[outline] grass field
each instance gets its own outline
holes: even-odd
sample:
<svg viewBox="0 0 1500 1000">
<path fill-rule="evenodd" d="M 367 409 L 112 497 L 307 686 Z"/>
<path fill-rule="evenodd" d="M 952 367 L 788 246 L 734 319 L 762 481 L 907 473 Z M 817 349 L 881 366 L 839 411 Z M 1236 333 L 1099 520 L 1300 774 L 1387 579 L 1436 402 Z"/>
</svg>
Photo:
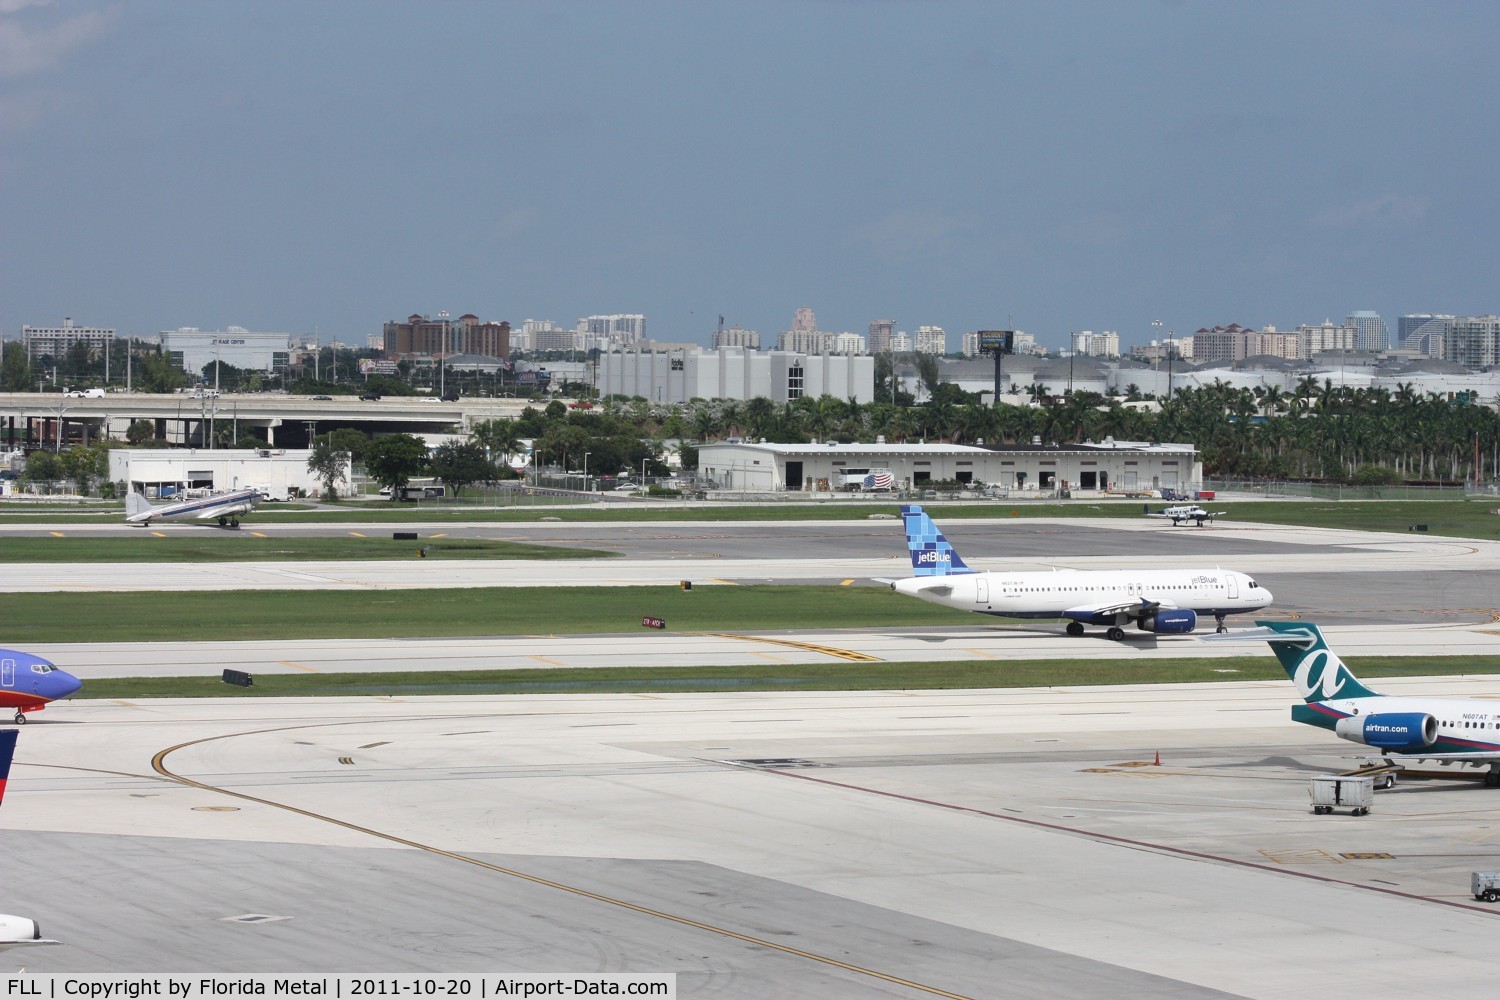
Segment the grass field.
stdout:
<svg viewBox="0 0 1500 1000">
<path fill-rule="evenodd" d="M 1261 680 L 1283 682 L 1289 706 L 1295 699 L 1294 689 L 1270 653 L 1260 657 L 1110 661 L 986 661 L 743 666 L 730 669 L 668 667 L 640 668 L 560 669 L 256 676 L 252 688 L 231 687 L 216 678 L 142 678 L 90 680 L 76 697 L 102 699 L 201 697 L 280 697 L 486 695 L 541 693 L 579 693 L 904 690 L 1039 687 Z M 1363 657 L 1348 661 L 1364 681 L 1400 676 L 1500 673 L 1500 663 L 1482 657 Z"/>
<path fill-rule="evenodd" d="M 973 615 L 909 599 L 875 586 L 701 586 L 689 591 L 664 587 L 624 587 L 467 588 L 370 591 L 243 591 L 20 593 L 5 596 L 5 645 L 86 640 L 94 642 L 403 637 L 529 634 L 576 634 L 638 630 L 643 616 L 665 618 L 671 631 L 687 632 L 747 629 L 853 627 L 975 623 Z"/>
<path fill-rule="evenodd" d="M 616 553 L 584 549 L 480 539 L 448 539 L 429 535 L 417 540 L 395 540 L 387 533 L 378 536 L 356 537 L 347 532 L 325 537 L 263 535 L 248 526 L 236 532 L 205 528 L 190 535 L 142 535 L 123 538 L 101 537 L 8 537 L 0 547 L 0 563 L 305 561 L 309 560 L 354 561 L 416 559 L 509 559 L 542 560 L 607 558 Z"/>
</svg>

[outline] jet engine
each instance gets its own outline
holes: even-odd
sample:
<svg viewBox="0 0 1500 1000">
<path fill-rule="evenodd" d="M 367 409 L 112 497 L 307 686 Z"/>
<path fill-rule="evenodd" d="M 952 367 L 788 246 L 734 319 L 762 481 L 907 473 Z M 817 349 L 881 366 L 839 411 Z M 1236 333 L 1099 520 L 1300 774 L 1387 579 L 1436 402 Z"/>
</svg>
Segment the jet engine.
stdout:
<svg viewBox="0 0 1500 1000">
<path fill-rule="evenodd" d="M 1189 609 L 1160 609 L 1153 613 L 1140 616 L 1137 623 L 1138 628 L 1142 631 L 1164 634 L 1183 634 L 1192 632 L 1196 625 L 1196 613 Z"/>
<path fill-rule="evenodd" d="M 1335 728 L 1337 736 L 1350 741 L 1384 749 L 1420 749 L 1429 747 L 1437 741 L 1437 719 L 1425 713 L 1386 713 L 1343 718 L 1337 721 Z"/>
<path fill-rule="evenodd" d="M 28 918 L 0 913 L 0 949 L 16 945 L 43 941 L 36 921 Z"/>
</svg>

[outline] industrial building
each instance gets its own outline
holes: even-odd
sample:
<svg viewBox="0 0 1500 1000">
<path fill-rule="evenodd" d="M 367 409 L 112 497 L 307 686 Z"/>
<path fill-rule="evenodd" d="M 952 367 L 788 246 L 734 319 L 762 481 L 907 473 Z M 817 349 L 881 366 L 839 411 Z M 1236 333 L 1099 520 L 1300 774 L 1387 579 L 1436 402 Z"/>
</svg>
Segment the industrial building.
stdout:
<svg viewBox="0 0 1500 1000">
<path fill-rule="evenodd" d="M 317 495 L 322 485 L 308 469 L 309 449 L 147 449 L 115 448 L 109 452 L 109 479 L 125 483 L 128 490 L 141 492 L 152 499 L 191 489 L 219 492 L 252 487 L 265 487 L 271 496 L 286 496 L 291 489 L 308 496 Z M 347 467 L 341 479 L 343 490 L 352 481 Z"/>
<path fill-rule="evenodd" d="M 764 493 L 791 491 L 820 492 L 842 490 L 876 471 L 891 472 L 894 489 L 920 489 L 931 483 L 996 487 L 1021 495 L 1067 490 L 1073 497 L 1098 497 L 1113 492 L 1162 489 L 1194 490 L 1202 483 L 1202 462 L 1194 445 L 1106 441 L 1102 443 L 977 446 L 947 444 L 827 443 L 794 444 L 730 442 L 706 444 L 699 447 L 699 477 L 724 490 Z"/>
</svg>

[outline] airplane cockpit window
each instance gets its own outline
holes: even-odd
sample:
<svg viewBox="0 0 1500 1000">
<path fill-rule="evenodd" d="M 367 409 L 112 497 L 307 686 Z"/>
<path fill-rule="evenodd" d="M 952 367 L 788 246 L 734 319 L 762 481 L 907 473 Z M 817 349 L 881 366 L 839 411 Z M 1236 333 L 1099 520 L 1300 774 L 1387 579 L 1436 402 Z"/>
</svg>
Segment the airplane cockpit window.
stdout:
<svg viewBox="0 0 1500 1000">
<path fill-rule="evenodd" d="M 57 670 L 58 668 L 52 664 L 35 663 L 31 665 L 31 671 L 38 673 L 45 673 Z"/>
</svg>

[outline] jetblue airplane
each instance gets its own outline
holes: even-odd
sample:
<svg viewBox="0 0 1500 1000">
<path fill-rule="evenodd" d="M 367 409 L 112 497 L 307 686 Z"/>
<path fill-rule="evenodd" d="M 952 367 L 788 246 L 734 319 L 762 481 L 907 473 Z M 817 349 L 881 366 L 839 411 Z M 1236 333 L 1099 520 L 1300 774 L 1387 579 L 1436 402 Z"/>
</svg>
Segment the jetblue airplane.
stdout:
<svg viewBox="0 0 1500 1000">
<path fill-rule="evenodd" d="M 1151 511 L 1148 505 L 1144 511 L 1147 516 L 1163 518 L 1170 518 L 1174 527 L 1187 521 L 1195 521 L 1197 526 L 1201 528 L 1206 521 L 1212 521 L 1214 517 L 1224 515 L 1227 511 L 1217 511 L 1211 512 L 1195 504 L 1169 507 L 1159 511 Z"/>
<path fill-rule="evenodd" d="M 42 710 L 49 702 L 69 697 L 81 688 L 82 682 L 76 677 L 60 669 L 50 662 L 34 655 L 14 650 L 0 649 L 0 708 L 12 708 L 16 710 L 14 720 L 17 725 L 26 723 L 25 713 Z"/>
<path fill-rule="evenodd" d="M 203 498 L 185 500 L 154 507 L 142 493 L 132 492 L 126 499 L 126 522 L 148 525 L 154 521 L 201 520 L 216 520 L 220 527 L 239 527 L 239 515 L 251 513 L 264 498 L 259 489 L 249 488 L 219 494 Z"/>
<path fill-rule="evenodd" d="M 920 506 L 902 506 L 902 514 L 914 577 L 883 581 L 900 593 L 963 610 L 1003 617 L 1068 620 L 1067 634 L 1081 636 L 1087 625 L 1104 626 L 1109 640 L 1124 640 L 1124 626 L 1133 623 L 1143 632 L 1180 635 L 1194 631 L 1199 615 L 1213 615 L 1222 633 L 1226 614 L 1261 611 L 1273 601 L 1271 593 L 1244 574 L 1218 569 L 1126 570 L 1058 570 L 1042 572 L 978 572 L 968 567 Z"/>
<path fill-rule="evenodd" d="M 60 943 L 54 940 L 42 938 L 38 925 L 33 919 L 0 913 L 0 950 L 25 945 L 47 945 Z M 0 732 L 0 801 L 2 801 L 14 753 L 18 734 L 15 730 Z"/>
<path fill-rule="evenodd" d="M 1500 788 L 1500 704 L 1490 700 L 1384 696 L 1364 686 L 1326 643 L 1317 625 L 1300 622 L 1256 622 L 1259 627 L 1226 635 L 1205 637 L 1205 641 L 1266 640 L 1306 703 L 1290 708 L 1293 721 L 1333 731 L 1340 738 L 1374 748 L 1386 759 L 1396 761 L 1436 761 L 1488 768 L 1485 785 Z"/>
</svg>

